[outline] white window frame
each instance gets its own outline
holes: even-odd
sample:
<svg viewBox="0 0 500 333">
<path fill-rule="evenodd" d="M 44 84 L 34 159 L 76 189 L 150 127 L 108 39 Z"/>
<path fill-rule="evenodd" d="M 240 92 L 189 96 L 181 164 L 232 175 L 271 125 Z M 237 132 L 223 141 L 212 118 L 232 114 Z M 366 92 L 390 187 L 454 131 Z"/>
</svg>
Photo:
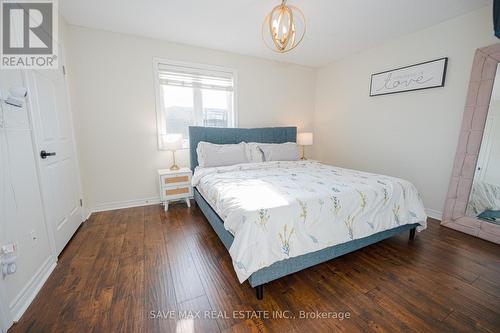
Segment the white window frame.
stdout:
<svg viewBox="0 0 500 333">
<path fill-rule="evenodd" d="M 204 64 L 171 60 L 157 57 L 153 57 L 153 64 L 154 87 L 155 91 L 155 102 L 157 130 L 157 140 L 158 150 L 164 150 L 161 145 L 161 136 L 164 134 L 160 124 L 162 117 L 161 84 L 160 84 L 158 68 L 160 64 L 176 66 L 180 66 L 207 71 L 222 72 L 230 73 L 233 78 L 233 117 L 234 127 L 238 128 L 238 101 L 237 86 L 238 78 L 236 69 L 225 67 Z"/>
</svg>

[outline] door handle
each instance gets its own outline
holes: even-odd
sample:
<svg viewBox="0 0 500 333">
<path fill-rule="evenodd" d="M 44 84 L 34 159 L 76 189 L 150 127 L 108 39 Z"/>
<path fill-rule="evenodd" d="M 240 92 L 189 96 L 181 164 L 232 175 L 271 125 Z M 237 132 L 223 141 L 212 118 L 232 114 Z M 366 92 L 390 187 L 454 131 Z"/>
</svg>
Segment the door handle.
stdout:
<svg viewBox="0 0 500 333">
<path fill-rule="evenodd" d="M 56 152 L 47 152 L 44 150 L 43 149 L 40 153 L 40 157 L 43 159 L 45 159 L 49 156 L 55 156 L 56 154 Z"/>
</svg>

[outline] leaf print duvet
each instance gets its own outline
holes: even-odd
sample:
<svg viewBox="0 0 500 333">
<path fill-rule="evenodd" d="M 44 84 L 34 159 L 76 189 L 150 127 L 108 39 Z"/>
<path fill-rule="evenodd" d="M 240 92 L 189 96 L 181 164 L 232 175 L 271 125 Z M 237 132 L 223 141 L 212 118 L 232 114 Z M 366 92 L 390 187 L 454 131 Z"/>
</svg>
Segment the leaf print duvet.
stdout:
<svg viewBox="0 0 500 333">
<path fill-rule="evenodd" d="M 197 168 L 193 177 L 193 184 L 222 219 L 226 229 L 234 235 L 234 240 L 229 251 L 233 261 L 234 268 L 241 283 L 258 270 L 279 261 L 364 237 L 405 224 L 419 223 L 418 232 L 426 228 L 426 215 L 418 191 L 410 182 L 397 178 L 351 170 L 325 165 L 315 161 L 289 161 L 240 164 L 233 166 L 206 168 Z"/>
</svg>

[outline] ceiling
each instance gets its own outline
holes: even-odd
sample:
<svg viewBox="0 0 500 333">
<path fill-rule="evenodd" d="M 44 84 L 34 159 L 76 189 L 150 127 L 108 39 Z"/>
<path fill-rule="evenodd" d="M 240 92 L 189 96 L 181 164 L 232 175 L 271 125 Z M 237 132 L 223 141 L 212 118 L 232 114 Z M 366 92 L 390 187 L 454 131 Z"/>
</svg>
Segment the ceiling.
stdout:
<svg viewBox="0 0 500 333">
<path fill-rule="evenodd" d="M 307 21 L 307 32 L 301 46 L 286 54 L 278 54 L 266 48 L 263 43 L 260 30 L 264 16 L 281 0 L 84 0 L 61 0 L 59 9 L 70 24 L 161 39 L 181 43 L 310 66 L 317 67 L 399 36 L 420 30 L 487 5 L 491 5 L 493 0 L 289 0 L 288 3 L 297 6 L 303 10 Z"/>
</svg>

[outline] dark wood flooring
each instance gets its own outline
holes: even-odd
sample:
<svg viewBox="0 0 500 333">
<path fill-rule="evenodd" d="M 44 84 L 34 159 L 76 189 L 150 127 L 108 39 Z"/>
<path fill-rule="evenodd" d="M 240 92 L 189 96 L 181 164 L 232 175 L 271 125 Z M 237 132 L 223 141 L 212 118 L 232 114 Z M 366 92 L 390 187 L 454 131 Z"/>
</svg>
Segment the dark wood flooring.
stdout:
<svg viewBox="0 0 500 333">
<path fill-rule="evenodd" d="M 428 229 L 409 242 L 407 233 L 267 284 L 262 302 L 256 299 L 254 290 L 246 283 L 240 285 L 233 270 L 229 254 L 196 206 L 189 209 L 183 204 L 175 204 L 166 214 L 159 205 L 96 213 L 82 226 L 62 254 L 55 270 L 22 318 L 8 332 L 289 332 L 328 332 L 332 331 L 359 332 L 375 331 L 380 332 L 500 332 L 500 246 L 439 226 L 437 221 L 430 219 Z M 316 310 L 332 316 L 348 312 L 350 319 L 298 319 L 302 310 L 312 315 Z M 295 319 L 266 318 L 281 314 Z M 211 311 L 213 319 L 205 318 L 205 311 Z M 198 319 L 195 311 L 201 311 Z"/>
</svg>

